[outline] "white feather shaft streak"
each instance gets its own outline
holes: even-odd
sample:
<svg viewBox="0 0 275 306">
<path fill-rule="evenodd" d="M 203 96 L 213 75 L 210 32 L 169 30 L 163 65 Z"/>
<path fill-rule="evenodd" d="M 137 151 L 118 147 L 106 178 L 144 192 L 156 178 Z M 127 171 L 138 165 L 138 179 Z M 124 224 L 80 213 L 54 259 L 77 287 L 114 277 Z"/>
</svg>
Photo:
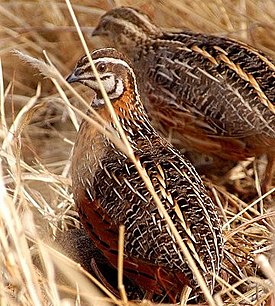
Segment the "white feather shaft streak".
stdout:
<svg viewBox="0 0 275 306">
<path fill-rule="evenodd" d="M 139 161 L 134 161 L 135 165 L 140 175 L 144 181 L 147 188 L 151 194 L 159 210 L 164 217 L 182 251 L 184 256 L 188 263 L 201 288 L 204 295 L 210 306 L 217 306 L 209 290 L 208 289 L 204 279 L 199 271 L 195 262 L 187 248 L 169 215 L 159 198 L 155 191 L 151 181 L 146 171 L 142 166 Z"/>
</svg>

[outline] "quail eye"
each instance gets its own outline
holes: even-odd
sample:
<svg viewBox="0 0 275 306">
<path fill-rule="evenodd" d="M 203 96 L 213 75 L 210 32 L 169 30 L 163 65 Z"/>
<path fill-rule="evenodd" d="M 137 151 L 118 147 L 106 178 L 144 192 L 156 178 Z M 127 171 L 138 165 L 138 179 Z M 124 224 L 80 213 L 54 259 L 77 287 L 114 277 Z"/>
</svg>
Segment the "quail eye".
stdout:
<svg viewBox="0 0 275 306">
<path fill-rule="evenodd" d="M 99 63 L 96 67 L 97 71 L 101 73 L 105 72 L 107 68 L 107 65 L 104 63 Z"/>
</svg>

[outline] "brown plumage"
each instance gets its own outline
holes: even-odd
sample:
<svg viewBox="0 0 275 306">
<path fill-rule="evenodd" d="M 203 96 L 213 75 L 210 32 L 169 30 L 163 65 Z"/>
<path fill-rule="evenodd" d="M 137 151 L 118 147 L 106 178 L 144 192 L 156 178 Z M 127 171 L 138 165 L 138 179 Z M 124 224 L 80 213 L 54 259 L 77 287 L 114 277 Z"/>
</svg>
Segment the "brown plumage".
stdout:
<svg viewBox="0 0 275 306">
<path fill-rule="evenodd" d="M 232 160 L 242 160 L 249 157 L 267 154 L 268 164 L 263 185 L 265 191 L 271 183 L 274 171 L 275 147 L 275 69 L 274 62 L 258 50 L 243 43 L 227 38 L 208 35 L 187 31 L 176 33 L 165 32 L 153 24 L 146 15 L 130 7 L 120 7 L 109 11 L 101 19 L 93 34 L 107 37 L 113 46 L 127 55 L 132 62 L 141 92 L 142 99 L 154 126 L 167 136 L 171 137 L 175 144 L 210 155 L 217 156 Z"/>
<path fill-rule="evenodd" d="M 132 161 L 116 147 L 108 138 L 93 127 L 90 122 L 83 120 L 77 136 L 72 161 L 72 177 L 74 198 L 79 211 L 80 218 L 89 235 L 113 266 L 117 266 L 118 233 L 119 225 L 125 225 L 124 272 L 127 277 L 147 291 L 147 298 L 151 298 L 154 293 L 160 295 L 167 294 L 172 302 L 177 301 L 184 286 L 188 285 L 193 288 L 193 296 L 200 295 L 198 284 L 164 218 L 158 209 Z M 214 291 L 215 285 L 214 276 L 210 273 L 219 274 L 223 255 L 223 242 L 220 222 L 216 209 L 195 169 L 185 157 L 167 141 L 158 134 L 151 124 L 140 100 L 134 73 L 126 59 L 114 49 L 100 49 L 91 54 L 105 89 L 136 157 L 147 173 L 157 193 L 205 279 L 210 291 Z M 113 119 L 109 113 L 101 94 L 88 60 L 85 55 L 77 64 L 72 74 L 67 78 L 68 82 L 79 82 L 91 88 L 97 94 L 91 106 L 116 130 Z"/>
<path fill-rule="evenodd" d="M 111 266 L 100 250 L 98 250 L 92 240 L 87 235 L 86 231 L 83 229 L 72 228 L 64 232 L 58 232 L 54 243 L 58 246 L 58 250 L 79 264 L 87 271 L 102 282 L 107 289 L 117 296 L 120 296 L 117 287 L 117 270 Z M 144 292 L 126 277 L 124 277 L 124 283 L 129 299 L 142 299 L 144 295 Z M 64 275 L 61 273 L 60 277 L 63 285 L 64 279 Z M 39 263 L 39 268 L 43 269 L 41 263 Z M 59 273 L 57 275 L 58 278 Z"/>
</svg>

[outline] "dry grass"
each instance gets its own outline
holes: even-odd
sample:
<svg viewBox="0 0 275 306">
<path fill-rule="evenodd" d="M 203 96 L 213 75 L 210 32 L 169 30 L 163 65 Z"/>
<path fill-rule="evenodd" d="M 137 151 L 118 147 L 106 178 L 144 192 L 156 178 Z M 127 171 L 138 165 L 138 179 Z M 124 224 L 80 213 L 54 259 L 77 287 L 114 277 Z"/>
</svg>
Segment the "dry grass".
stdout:
<svg viewBox="0 0 275 306">
<path fill-rule="evenodd" d="M 37 58 L 44 58 L 43 50 L 64 77 L 70 72 L 76 61 L 84 52 L 65 2 L 52 1 L 2 1 L 0 5 L 1 28 L 0 41 L 0 53 L 3 71 L 0 70 L 1 149 L 0 153 L 1 167 L 0 196 L 0 244 L 1 252 L 0 305 L 68 305 L 72 304 L 105 305 L 123 303 L 104 287 L 105 295 L 98 291 L 97 282 L 78 265 L 53 248 L 48 241 L 60 232 L 80 226 L 70 190 L 70 154 L 79 120 L 83 115 L 76 109 L 85 110 L 84 102 L 67 87 L 53 67 L 44 66 L 43 73 L 51 77 L 52 81 L 44 78 L 30 65 L 24 63 L 9 51 L 16 49 Z M 262 304 L 264 300 L 271 305 L 272 286 L 275 282 L 274 273 L 267 259 L 260 254 L 270 255 L 274 213 L 271 208 L 271 201 L 261 194 L 259 181 L 263 160 L 256 163 L 252 161 L 241 162 L 223 177 L 207 183 L 220 208 L 223 217 L 227 251 L 231 256 L 231 262 L 225 262 L 224 279 L 218 279 L 223 289 L 215 298 L 216 305 Z M 226 35 L 248 42 L 275 58 L 275 5 L 273 0 L 212 0 L 203 2 L 198 0 L 169 0 L 156 2 L 138 1 L 134 5 L 149 13 L 156 23 L 164 27 L 187 27 L 197 31 Z M 115 5 L 131 5 L 131 1 L 74 1 L 73 6 L 90 49 L 101 46 L 99 39 L 90 39 L 86 34 L 90 32 L 103 12 Z M 44 271 L 42 275 L 33 263 L 34 257 L 40 257 Z M 264 280 L 255 262 L 255 258 L 269 279 L 270 283 Z M 90 94 L 78 88 L 86 102 L 91 99 Z M 66 278 L 66 283 L 60 283 L 56 280 L 59 273 Z M 70 99 L 71 107 L 65 96 Z"/>
</svg>

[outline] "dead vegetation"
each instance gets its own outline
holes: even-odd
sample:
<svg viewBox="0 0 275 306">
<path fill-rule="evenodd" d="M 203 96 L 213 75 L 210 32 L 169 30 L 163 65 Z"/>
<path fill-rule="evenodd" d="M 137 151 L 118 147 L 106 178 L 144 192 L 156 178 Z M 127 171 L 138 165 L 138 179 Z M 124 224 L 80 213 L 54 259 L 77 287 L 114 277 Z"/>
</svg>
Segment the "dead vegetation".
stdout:
<svg viewBox="0 0 275 306">
<path fill-rule="evenodd" d="M 122 304 L 122 300 L 117 298 L 80 267 L 61 252 L 54 250 L 52 241 L 59 233 L 80 226 L 70 190 L 70 154 L 78 125 L 84 114 L 79 111 L 85 110 L 85 102 L 93 98 L 79 86 L 82 99 L 59 77 L 68 75 L 76 61 L 84 51 L 65 1 L 50 0 L 46 1 L 2 1 L 0 5 L 0 54 L 2 65 L 0 72 L 1 149 L 0 154 L 1 166 L 0 195 L 0 244 L 1 252 L 0 305 L 87 305 L 99 305 Z M 275 274 L 268 260 L 272 263 L 272 238 L 274 213 L 272 209 L 272 192 L 262 195 L 260 185 L 264 164 L 264 158 L 256 161 L 252 160 L 241 162 L 221 177 L 214 177 L 206 180 L 223 218 L 227 257 L 223 274 L 218 280 L 222 289 L 215 297 L 212 305 L 273 305 L 272 288 L 275 282 Z M 150 2 L 146 0 L 135 2 L 135 6 L 147 12 L 157 24 L 167 28 L 187 27 L 197 31 L 226 35 L 249 43 L 275 58 L 275 4 L 273 0 L 212 0 L 205 2 L 198 0 L 174 0 Z M 131 5 L 132 1 L 84 1 L 72 1 L 74 10 L 90 49 L 101 46 L 99 39 L 90 39 L 89 34 L 104 11 L 116 5 Z M 24 57 L 25 63 L 11 51 L 15 49 L 31 57 L 43 59 L 47 64 Z M 39 257 L 44 273 L 39 272 L 33 262 Z M 60 273 L 66 281 L 59 281 Z M 259 265 L 268 279 L 264 278 Z M 106 293 L 99 292 L 98 286 Z"/>
</svg>

